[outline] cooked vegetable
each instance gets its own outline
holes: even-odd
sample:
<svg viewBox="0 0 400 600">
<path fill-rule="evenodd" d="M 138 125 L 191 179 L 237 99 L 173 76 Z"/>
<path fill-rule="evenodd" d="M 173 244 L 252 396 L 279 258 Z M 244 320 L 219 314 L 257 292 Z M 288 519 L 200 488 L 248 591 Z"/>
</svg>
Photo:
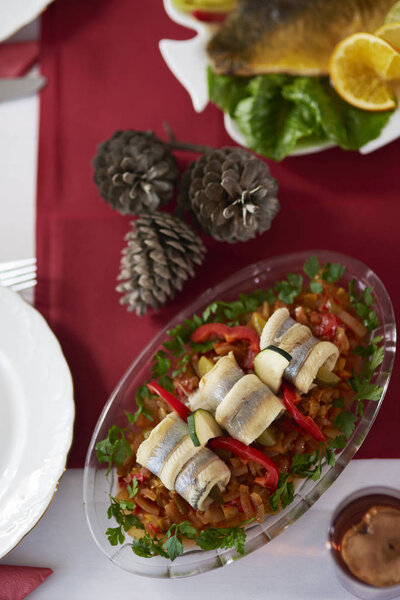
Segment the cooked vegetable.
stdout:
<svg viewBox="0 0 400 600">
<path fill-rule="evenodd" d="M 293 387 L 286 383 L 283 383 L 283 403 L 285 407 L 296 422 L 303 430 L 311 435 L 318 441 L 325 441 L 325 437 L 319 428 L 310 416 L 305 416 L 297 409 L 296 404 L 300 401 L 300 397 L 295 391 Z"/>
<path fill-rule="evenodd" d="M 198 365 L 198 369 L 200 377 L 202 377 L 212 370 L 215 365 L 215 364 L 206 357 L 202 356 L 199 360 Z"/>
<path fill-rule="evenodd" d="M 212 414 L 208 411 L 203 409 L 199 409 L 190 415 L 189 415 L 187 420 L 189 433 L 192 441 L 195 446 L 204 446 L 212 438 L 222 435 L 222 431 Z"/>
<path fill-rule="evenodd" d="M 147 386 L 150 391 L 159 396 L 164 400 L 165 400 L 170 407 L 185 421 L 190 413 L 190 410 L 179 400 L 172 394 L 163 388 L 156 382 L 153 381 L 147 384 Z"/>
<path fill-rule="evenodd" d="M 272 446 L 276 443 L 277 439 L 276 433 L 274 431 L 271 427 L 267 427 L 264 431 L 256 440 L 256 441 L 262 445 L 268 446 Z"/>
<path fill-rule="evenodd" d="M 192 333 L 190 337 L 193 342 L 198 343 L 211 339 L 218 338 L 223 338 L 229 343 L 233 343 L 239 340 L 245 341 L 249 343 L 249 353 L 246 362 L 246 366 L 252 369 L 254 357 L 260 350 L 259 336 L 254 330 L 249 327 L 243 326 L 238 326 L 230 327 L 221 323 L 209 323 L 201 326 Z"/>
<path fill-rule="evenodd" d="M 340 377 L 339 377 L 331 371 L 325 367 L 320 367 L 317 374 L 315 381 L 318 384 L 324 386 L 332 386 L 337 385 L 340 381 Z"/>
<path fill-rule="evenodd" d="M 231 452 L 243 460 L 248 460 L 253 461 L 259 464 L 267 470 L 266 476 L 256 478 L 255 481 L 263 487 L 267 487 L 274 491 L 277 486 L 279 476 L 279 472 L 274 462 L 260 451 L 254 448 L 247 446 L 238 440 L 236 440 L 226 436 L 222 436 L 209 441 L 209 447 L 213 450 L 223 449 Z"/>
<path fill-rule="evenodd" d="M 282 376 L 292 357 L 284 350 L 272 345 L 270 345 L 259 353 L 254 360 L 254 370 L 257 376 L 275 393 L 277 393 L 282 383 Z"/>
</svg>

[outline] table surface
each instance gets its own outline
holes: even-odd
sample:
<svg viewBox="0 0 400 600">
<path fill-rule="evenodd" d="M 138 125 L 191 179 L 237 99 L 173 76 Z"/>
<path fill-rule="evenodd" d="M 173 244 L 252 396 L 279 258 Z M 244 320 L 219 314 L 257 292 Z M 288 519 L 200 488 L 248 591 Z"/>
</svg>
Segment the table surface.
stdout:
<svg viewBox="0 0 400 600">
<path fill-rule="evenodd" d="M 326 535 L 333 510 L 342 499 L 353 491 L 372 484 L 390 486 L 400 479 L 400 460 L 369 459 L 352 461 L 339 478 L 316 503 L 311 509 L 277 538 L 259 550 L 230 565 L 198 576 L 175 580 L 150 579 L 127 573 L 111 563 L 93 542 L 86 524 L 82 499 L 82 469 L 69 469 L 63 476 L 53 502 L 41 520 L 28 536 L 2 562 L 9 564 L 51 567 L 54 572 L 40 587 L 29 596 L 29 600 L 53 600 L 57 599 L 80 600 L 96 600 L 108 598 L 163 598 L 167 600 L 195 599 L 224 597 L 232 600 L 244 598 L 243 583 L 246 587 L 245 597 L 254 599 L 283 600 L 345 600 L 353 598 L 338 582 L 326 547 Z"/>
<path fill-rule="evenodd" d="M 305 599 L 344 600 L 351 597 L 336 580 L 325 544 L 326 532 L 333 509 L 341 499 L 354 490 L 370 485 L 395 485 L 400 475 L 400 460 L 353 460 L 341 476 L 316 504 L 297 522 L 266 547 L 230 566 L 193 578 L 171 581 L 147 579 L 124 572 L 110 562 L 96 546 L 86 525 L 82 499 L 82 469 L 69 469 L 64 475 L 51 505 L 38 524 L 2 562 L 8 564 L 51 567 L 55 573 L 28 597 L 39 600 L 61 598 L 80 599 L 84 596 L 88 600 L 118 596 L 137 597 L 147 594 L 178 600 L 185 597 L 203 598 L 208 592 L 214 596 L 221 594 L 231 598 L 243 598 L 242 582 L 246 580 L 246 597 L 284 600 L 292 598 Z M 35 198 L 39 101 L 36 96 L 0 104 L 0 260 L 10 260 L 34 255 Z M 36 23 L 17 35 L 17 39 L 28 39 L 37 33 L 38 27 Z"/>
</svg>

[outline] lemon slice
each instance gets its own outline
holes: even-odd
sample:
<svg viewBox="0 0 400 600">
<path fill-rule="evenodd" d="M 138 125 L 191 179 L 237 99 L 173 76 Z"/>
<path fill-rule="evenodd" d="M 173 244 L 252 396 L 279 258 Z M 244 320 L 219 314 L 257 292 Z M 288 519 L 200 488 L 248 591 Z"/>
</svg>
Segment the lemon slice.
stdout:
<svg viewBox="0 0 400 600">
<path fill-rule="evenodd" d="M 400 52 L 400 22 L 385 24 L 376 31 L 375 35 L 379 37 L 388 43 L 398 52 Z"/>
<path fill-rule="evenodd" d="M 356 33 L 342 40 L 334 49 L 330 62 L 330 75 L 333 86 L 339 95 L 347 102 L 361 109 L 373 111 L 381 111 L 395 108 L 396 104 L 393 91 L 387 82 L 393 80 L 400 79 L 400 54 L 385 41 L 375 35 L 366 33 Z"/>
<path fill-rule="evenodd" d="M 387 14 L 384 22 L 385 24 L 389 24 L 393 23 L 400 22 L 400 1 L 397 1 L 392 7 Z"/>
</svg>

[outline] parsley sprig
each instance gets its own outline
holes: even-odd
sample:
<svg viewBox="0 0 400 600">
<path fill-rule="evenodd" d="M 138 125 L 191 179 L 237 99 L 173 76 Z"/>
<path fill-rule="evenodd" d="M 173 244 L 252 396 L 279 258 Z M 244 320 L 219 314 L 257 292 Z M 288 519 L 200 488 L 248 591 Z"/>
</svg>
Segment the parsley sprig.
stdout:
<svg viewBox="0 0 400 600">
<path fill-rule="evenodd" d="M 313 255 L 305 263 L 303 269 L 310 279 L 310 288 L 313 293 L 322 293 L 323 287 L 318 279 L 328 282 L 337 282 L 346 271 L 346 267 L 337 263 L 332 263 L 328 262 L 322 267 L 317 257 Z"/>
<path fill-rule="evenodd" d="M 139 538 L 133 537 L 132 542 L 132 549 L 135 554 L 142 557 L 149 558 L 157 555 L 171 560 L 172 561 L 182 554 L 184 549 L 183 547 L 182 538 L 184 536 L 189 539 L 194 539 L 198 533 L 196 529 L 188 520 L 178 524 L 172 524 L 165 534 L 160 539 L 155 535 L 151 536 L 146 530 L 143 536 Z"/>
<path fill-rule="evenodd" d="M 364 324 L 367 328 L 369 332 L 377 328 L 379 324 L 379 320 L 377 314 L 373 308 L 374 298 L 372 294 L 374 288 L 370 287 L 366 287 L 360 294 L 356 291 L 356 280 L 352 279 L 349 285 L 349 292 L 350 302 L 356 313 L 362 320 Z"/>
<path fill-rule="evenodd" d="M 110 544 L 114 546 L 123 543 L 125 539 L 125 533 L 134 526 L 140 529 L 144 529 L 144 527 L 140 520 L 131 511 L 135 510 L 136 505 L 132 498 L 137 494 L 138 486 L 136 479 L 134 479 L 131 486 L 128 486 L 129 499 L 124 500 L 115 498 L 114 496 L 110 495 L 110 505 L 107 511 L 107 515 L 109 519 L 114 518 L 119 525 L 116 527 L 106 529 L 106 534 L 109 540 Z"/>
</svg>

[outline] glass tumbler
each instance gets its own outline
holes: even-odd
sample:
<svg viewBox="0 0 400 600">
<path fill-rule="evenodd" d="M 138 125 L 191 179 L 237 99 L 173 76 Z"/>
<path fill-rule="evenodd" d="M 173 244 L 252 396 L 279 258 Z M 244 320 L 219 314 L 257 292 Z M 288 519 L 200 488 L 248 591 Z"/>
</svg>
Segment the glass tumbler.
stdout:
<svg viewBox="0 0 400 600">
<path fill-rule="evenodd" d="M 351 593 L 359 598 L 366 600 L 389 600 L 400 597 L 400 584 L 388 587 L 377 587 L 366 583 L 353 576 L 343 559 L 340 550 L 342 539 L 347 530 L 360 522 L 367 511 L 374 506 L 388 506 L 400 510 L 400 490 L 381 486 L 375 486 L 361 489 L 353 493 L 344 499 L 335 510 L 332 517 L 328 533 L 328 545 L 337 577 L 343 586 Z"/>
</svg>

